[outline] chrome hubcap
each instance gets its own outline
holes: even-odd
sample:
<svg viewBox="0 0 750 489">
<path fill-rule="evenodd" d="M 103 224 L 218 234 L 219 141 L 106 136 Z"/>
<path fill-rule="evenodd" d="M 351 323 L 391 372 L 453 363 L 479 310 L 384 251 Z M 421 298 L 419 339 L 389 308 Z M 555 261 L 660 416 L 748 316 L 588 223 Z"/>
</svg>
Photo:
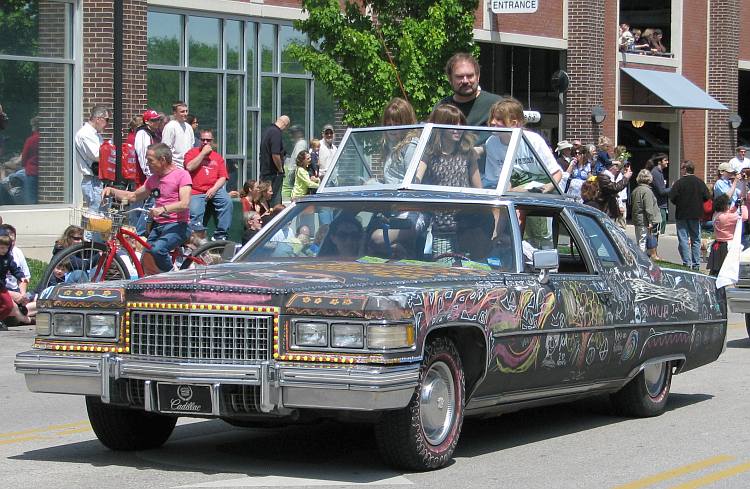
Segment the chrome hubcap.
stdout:
<svg viewBox="0 0 750 489">
<path fill-rule="evenodd" d="M 667 373 L 667 363 L 660 363 L 648 365 L 644 368 L 644 378 L 647 391 L 651 397 L 657 397 L 661 392 L 663 388 Z"/>
<path fill-rule="evenodd" d="M 443 442 L 449 433 L 454 422 L 455 412 L 455 386 L 453 377 L 449 368 L 445 363 L 437 362 L 430 367 L 424 377 L 420 393 L 420 419 L 423 431 L 428 442 L 433 445 L 438 445 Z"/>
</svg>

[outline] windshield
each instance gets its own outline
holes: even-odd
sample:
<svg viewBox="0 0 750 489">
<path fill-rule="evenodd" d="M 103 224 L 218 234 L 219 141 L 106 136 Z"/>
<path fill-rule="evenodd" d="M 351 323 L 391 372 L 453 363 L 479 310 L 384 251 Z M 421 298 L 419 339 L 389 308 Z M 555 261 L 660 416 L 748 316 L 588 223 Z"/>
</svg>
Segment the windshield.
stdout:
<svg viewBox="0 0 750 489">
<path fill-rule="evenodd" d="M 415 186 L 469 193 L 536 192 L 560 193 L 553 180 L 560 181 L 562 171 L 546 142 L 540 135 L 527 130 L 490 127 L 474 127 L 428 124 L 423 126 L 399 126 L 359 129 L 350 129 L 345 136 L 327 177 L 322 183 L 318 193 L 334 190 L 370 187 L 411 188 Z"/>
<path fill-rule="evenodd" d="M 322 202 L 299 203 L 270 229 L 265 230 L 259 241 L 239 256 L 238 261 L 305 260 L 315 261 L 328 260 L 382 263 L 392 262 L 413 264 L 417 262 L 448 266 L 461 266 L 492 270 L 515 271 L 516 261 L 512 227 L 507 207 L 481 204 L 357 201 L 340 203 Z"/>
</svg>

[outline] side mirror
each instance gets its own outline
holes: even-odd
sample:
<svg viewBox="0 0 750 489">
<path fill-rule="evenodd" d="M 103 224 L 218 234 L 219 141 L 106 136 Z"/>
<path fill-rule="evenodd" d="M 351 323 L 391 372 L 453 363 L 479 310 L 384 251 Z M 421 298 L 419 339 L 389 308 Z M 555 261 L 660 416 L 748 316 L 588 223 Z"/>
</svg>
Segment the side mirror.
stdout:
<svg viewBox="0 0 750 489">
<path fill-rule="evenodd" d="M 224 248 L 221 255 L 222 262 L 229 262 L 233 258 L 235 254 L 237 249 L 237 245 L 233 242 L 229 242 Z"/>
<path fill-rule="evenodd" d="M 549 250 L 536 250 L 533 254 L 533 269 L 540 272 L 538 279 L 541 284 L 547 284 L 549 281 L 549 272 L 559 268 L 559 257 L 557 249 L 551 249 Z"/>
</svg>

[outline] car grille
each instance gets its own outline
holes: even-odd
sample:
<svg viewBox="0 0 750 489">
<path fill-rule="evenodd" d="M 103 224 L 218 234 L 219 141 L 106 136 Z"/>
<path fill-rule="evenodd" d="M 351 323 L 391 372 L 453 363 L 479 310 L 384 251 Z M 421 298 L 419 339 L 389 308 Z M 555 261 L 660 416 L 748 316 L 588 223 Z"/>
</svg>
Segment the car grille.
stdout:
<svg viewBox="0 0 750 489">
<path fill-rule="evenodd" d="M 169 312 L 133 310 L 130 313 L 131 354 L 180 359 L 211 360 L 238 362 L 259 361 L 268 360 L 270 353 L 270 332 L 273 326 L 273 315 L 240 315 L 213 313 Z"/>
</svg>

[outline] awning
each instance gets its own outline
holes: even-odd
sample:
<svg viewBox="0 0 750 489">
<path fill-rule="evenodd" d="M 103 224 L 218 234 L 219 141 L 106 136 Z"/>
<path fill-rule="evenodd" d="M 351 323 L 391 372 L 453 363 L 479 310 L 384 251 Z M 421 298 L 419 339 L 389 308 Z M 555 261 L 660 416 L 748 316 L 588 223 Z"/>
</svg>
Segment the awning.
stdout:
<svg viewBox="0 0 750 489">
<path fill-rule="evenodd" d="M 665 102 L 674 108 L 683 109 L 697 109 L 730 110 L 683 76 L 677 73 L 629 68 L 621 68 L 625 73 Z"/>
</svg>

